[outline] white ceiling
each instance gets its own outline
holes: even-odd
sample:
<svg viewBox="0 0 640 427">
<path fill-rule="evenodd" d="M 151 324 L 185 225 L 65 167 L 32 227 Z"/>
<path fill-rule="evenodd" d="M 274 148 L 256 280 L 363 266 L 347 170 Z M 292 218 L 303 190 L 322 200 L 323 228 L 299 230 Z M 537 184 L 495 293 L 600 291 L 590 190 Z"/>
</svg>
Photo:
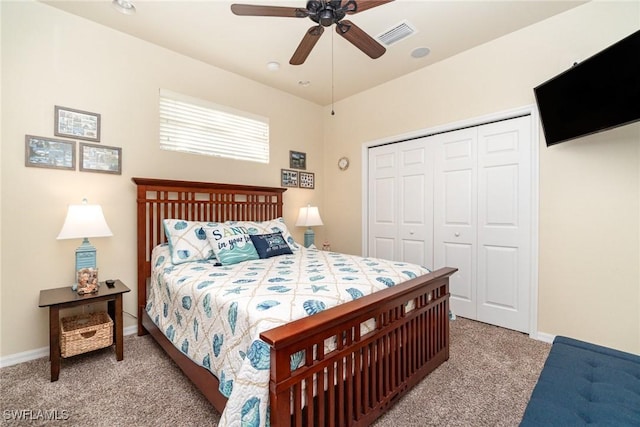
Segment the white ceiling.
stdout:
<svg viewBox="0 0 640 427">
<path fill-rule="evenodd" d="M 233 15 L 230 10 L 231 3 L 296 7 L 306 7 L 306 0 L 284 1 L 273 0 L 209 1 L 167 1 L 133 0 L 137 11 L 134 15 L 124 15 L 113 8 L 110 0 L 48 0 L 47 4 L 196 59 L 301 97 L 323 106 L 399 77 L 577 6 L 586 1 L 508 1 L 398 0 L 346 17 L 374 38 L 389 29 L 406 20 L 417 30 L 415 34 L 387 47 L 387 53 L 374 61 L 334 32 L 335 26 L 326 29 L 304 64 L 296 66 L 289 65 L 289 60 L 307 30 L 316 24 L 308 18 L 255 17 Z M 419 47 L 428 47 L 431 53 L 424 58 L 414 59 L 410 52 Z M 276 61 L 281 64 L 278 71 L 268 71 L 266 63 Z M 311 82 L 307 87 L 300 85 L 301 80 Z"/>
</svg>

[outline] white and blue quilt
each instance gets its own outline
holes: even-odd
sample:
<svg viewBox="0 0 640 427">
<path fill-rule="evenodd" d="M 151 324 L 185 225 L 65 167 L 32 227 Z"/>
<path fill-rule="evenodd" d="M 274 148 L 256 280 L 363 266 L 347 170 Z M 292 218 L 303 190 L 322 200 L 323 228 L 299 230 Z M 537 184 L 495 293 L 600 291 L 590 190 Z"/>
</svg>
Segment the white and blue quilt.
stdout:
<svg viewBox="0 0 640 427">
<path fill-rule="evenodd" d="M 220 421 L 220 426 L 268 426 L 269 382 L 270 356 L 268 346 L 258 338 L 260 333 L 295 320 L 391 286 L 429 272 L 426 268 L 411 264 L 302 248 L 294 250 L 293 254 L 243 262 L 226 266 L 216 266 L 216 260 L 196 261 L 173 265 L 167 244 L 153 250 L 151 287 L 146 309 L 151 318 L 177 348 L 195 362 L 211 371 L 220 380 L 220 392 L 229 399 Z"/>
</svg>

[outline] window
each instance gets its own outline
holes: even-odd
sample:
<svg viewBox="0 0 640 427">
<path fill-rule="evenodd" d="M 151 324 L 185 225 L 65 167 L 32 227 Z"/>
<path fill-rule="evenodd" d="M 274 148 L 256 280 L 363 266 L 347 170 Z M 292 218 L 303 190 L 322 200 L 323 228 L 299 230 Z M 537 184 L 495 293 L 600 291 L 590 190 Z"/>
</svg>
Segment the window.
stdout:
<svg viewBox="0 0 640 427">
<path fill-rule="evenodd" d="M 269 123 L 267 118 L 262 117 L 238 111 L 202 100 L 160 89 L 160 149 L 260 162 L 269 163 Z"/>
</svg>

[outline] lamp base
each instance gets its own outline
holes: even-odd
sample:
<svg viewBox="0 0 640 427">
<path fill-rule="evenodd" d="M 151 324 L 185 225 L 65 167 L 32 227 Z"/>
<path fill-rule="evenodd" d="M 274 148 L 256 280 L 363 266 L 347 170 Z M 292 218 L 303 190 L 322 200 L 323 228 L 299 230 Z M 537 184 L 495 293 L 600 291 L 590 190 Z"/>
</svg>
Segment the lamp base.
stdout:
<svg viewBox="0 0 640 427">
<path fill-rule="evenodd" d="M 315 235 L 314 231 L 309 227 L 308 227 L 304 234 L 304 245 L 307 249 L 308 248 L 312 245 L 314 245 Z"/>
</svg>

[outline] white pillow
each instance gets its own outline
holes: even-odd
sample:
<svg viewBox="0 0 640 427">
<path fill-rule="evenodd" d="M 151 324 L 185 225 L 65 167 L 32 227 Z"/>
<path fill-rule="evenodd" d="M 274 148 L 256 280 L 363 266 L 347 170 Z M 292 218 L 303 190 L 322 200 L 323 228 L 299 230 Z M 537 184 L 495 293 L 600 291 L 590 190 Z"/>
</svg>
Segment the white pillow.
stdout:
<svg viewBox="0 0 640 427">
<path fill-rule="evenodd" d="M 208 230 L 220 225 L 218 223 L 210 222 L 205 222 L 189 221 L 177 219 L 164 219 L 163 224 L 164 230 L 166 235 L 173 264 L 179 264 L 187 262 L 212 259 L 215 258 L 213 248 L 207 238 Z"/>
</svg>

